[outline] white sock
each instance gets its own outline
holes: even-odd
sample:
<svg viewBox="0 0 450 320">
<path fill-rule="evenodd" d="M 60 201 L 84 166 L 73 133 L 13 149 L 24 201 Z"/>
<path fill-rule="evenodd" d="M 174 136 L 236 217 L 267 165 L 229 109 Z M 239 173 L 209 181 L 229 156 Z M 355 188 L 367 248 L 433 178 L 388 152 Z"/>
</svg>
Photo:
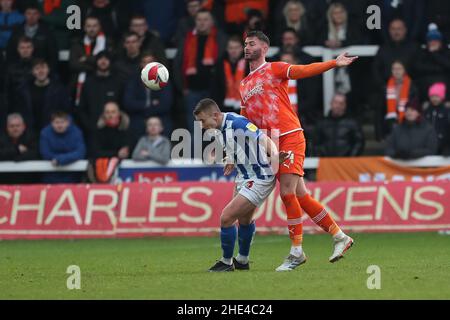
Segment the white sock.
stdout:
<svg viewBox="0 0 450 320">
<path fill-rule="evenodd" d="M 341 240 L 347 235 L 342 231 L 341 230 L 333 236 L 333 239 L 336 240 Z"/>
<path fill-rule="evenodd" d="M 247 264 L 249 262 L 249 258 L 248 256 L 244 256 L 240 254 L 239 253 L 236 257 L 236 259 L 239 263 L 243 264 Z"/>
<path fill-rule="evenodd" d="M 302 255 L 303 251 L 302 246 L 291 246 L 290 254 L 296 256 L 296 257 L 300 257 Z"/>
<path fill-rule="evenodd" d="M 230 258 L 228 259 L 223 257 L 219 260 L 228 265 L 232 265 L 232 258 Z"/>
</svg>

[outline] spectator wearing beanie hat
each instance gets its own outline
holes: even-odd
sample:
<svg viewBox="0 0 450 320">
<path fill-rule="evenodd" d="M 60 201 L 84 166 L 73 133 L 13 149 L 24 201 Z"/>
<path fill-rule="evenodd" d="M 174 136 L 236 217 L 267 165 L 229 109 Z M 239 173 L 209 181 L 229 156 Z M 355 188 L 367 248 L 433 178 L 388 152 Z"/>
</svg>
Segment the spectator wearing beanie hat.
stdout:
<svg viewBox="0 0 450 320">
<path fill-rule="evenodd" d="M 414 159 L 430 155 L 434 155 L 437 154 L 438 143 L 437 136 L 434 130 L 421 116 L 421 107 L 417 99 L 411 99 L 406 105 L 405 117 L 404 121 L 393 129 L 392 133 L 388 138 L 386 144 L 385 155 L 395 158 L 402 159 Z"/>
<path fill-rule="evenodd" d="M 426 100 L 426 93 L 431 84 L 438 82 L 443 82 L 448 85 L 450 78 L 449 76 L 450 72 L 450 50 L 444 44 L 442 35 L 435 24 L 429 24 L 429 30 L 426 36 L 427 45 L 426 48 L 421 51 L 417 60 L 415 69 L 418 79 L 421 101 Z"/>
<path fill-rule="evenodd" d="M 96 62 L 96 66 L 95 73 L 88 76 L 81 92 L 80 104 L 77 111 L 80 122 L 86 137 L 90 138 L 92 133 L 96 128 L 97 121 L 103 111 L 103 107 L 107 101 L 113 101 L 120 102 L 122 91 L 122 83 L 119 77 L 112 71 L 112 58 L 109 52 L 105 50 L 98 53 L 95 58 Z"/>
<path fill-rule="evenodd" d="M 442 155 L 443 151 L 445 142 L 449 139 L 450 133 L 450 109 L 446 108 L 444 104 L 446 92 L 446 87 L 444 83 L 440 82 L 432 85 L 429 89 L 428 94 L 429 98 L 428 107 L 424 113 L 424 117 L 432 126 L 437 133 L 438 143 L 438 153 Z"/>
</svg>

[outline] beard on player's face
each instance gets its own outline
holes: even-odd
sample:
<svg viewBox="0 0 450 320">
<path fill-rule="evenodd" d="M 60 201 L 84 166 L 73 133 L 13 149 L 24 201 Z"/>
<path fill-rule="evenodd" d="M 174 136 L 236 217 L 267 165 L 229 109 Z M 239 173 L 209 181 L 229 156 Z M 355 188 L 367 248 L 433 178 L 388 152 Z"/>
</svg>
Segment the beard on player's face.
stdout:
<svg viewBox="0 0 450 320">
<path fill-rule="evenodd" d="M 249 53 L 245 53 L 245 60 L 249 61 L 253 61 L 257 60 L 261 57 L 262 53 L 262 49 L 261 48 L 259 49 L 255 49 L 253 52 Z"/>
</svg>

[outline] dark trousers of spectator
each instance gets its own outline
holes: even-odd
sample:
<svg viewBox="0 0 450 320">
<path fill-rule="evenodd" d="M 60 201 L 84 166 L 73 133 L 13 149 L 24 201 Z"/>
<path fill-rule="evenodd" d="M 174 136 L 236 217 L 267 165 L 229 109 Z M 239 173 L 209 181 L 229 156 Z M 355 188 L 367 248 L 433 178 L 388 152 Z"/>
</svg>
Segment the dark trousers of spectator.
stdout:
<svg viewBox="0 0 450 320">
<path fill-rule="evenodd" d="M 194 120 L 193 111 L 198 102 L 202 99 L 209 97 L 210 95 L 209 91 L 206 90 L 198 91 L 189 90 L 188 94 L 185 97 L 184 106 L 185 104 L 185 113 L 187 125 L 187 129 L 191 132 L 191 135 L 194 131 Z"/>
</svg>

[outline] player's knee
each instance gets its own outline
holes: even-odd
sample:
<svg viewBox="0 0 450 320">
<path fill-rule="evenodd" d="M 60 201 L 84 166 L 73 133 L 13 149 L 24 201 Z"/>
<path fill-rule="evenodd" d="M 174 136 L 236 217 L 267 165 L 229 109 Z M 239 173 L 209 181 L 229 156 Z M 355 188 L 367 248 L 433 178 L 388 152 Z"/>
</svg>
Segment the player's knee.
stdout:
<svg viewBox="0 0 450 320">
<path fill-rule="evenodd" d="M 297 197 L 303 197 L 308 194 L 308 191 L 306 190 L 302 190 L 304 189 L 299 190 L 297 189 L 296 193 Z"/>
<path fill-rule="evenodd" d="M 292 181 L 286 181 L 284 182 L 280 182 L 280 196 L 283 197 L 287 195 L 294 194 L 296 193 L 296 184 Z"/>
<path fill-rule="evenodd" d="M 281 185 L 280 188 L 280 197 L 283 198 L 289 195 L 295 194 L 295 188 L 294 188 L 290 186 L 286 186 L 284 189 Z"/>
<path fill-rule="evenodd" d="M 253 217 L 251 216 L 247 217 L 242 217 L 238 219 L 239 224 L 242 225 L 250 225 L 252 223 L 253 219 Z"/>
<path fill-rule="evenodd" d="M 220 221 L 221 227 L 229 227 L 233 225 L 234 221 L 233 217 L 226 211 L 228 210 L 224 210 L 221 215 L 220 217 Z"/>
</svg>

